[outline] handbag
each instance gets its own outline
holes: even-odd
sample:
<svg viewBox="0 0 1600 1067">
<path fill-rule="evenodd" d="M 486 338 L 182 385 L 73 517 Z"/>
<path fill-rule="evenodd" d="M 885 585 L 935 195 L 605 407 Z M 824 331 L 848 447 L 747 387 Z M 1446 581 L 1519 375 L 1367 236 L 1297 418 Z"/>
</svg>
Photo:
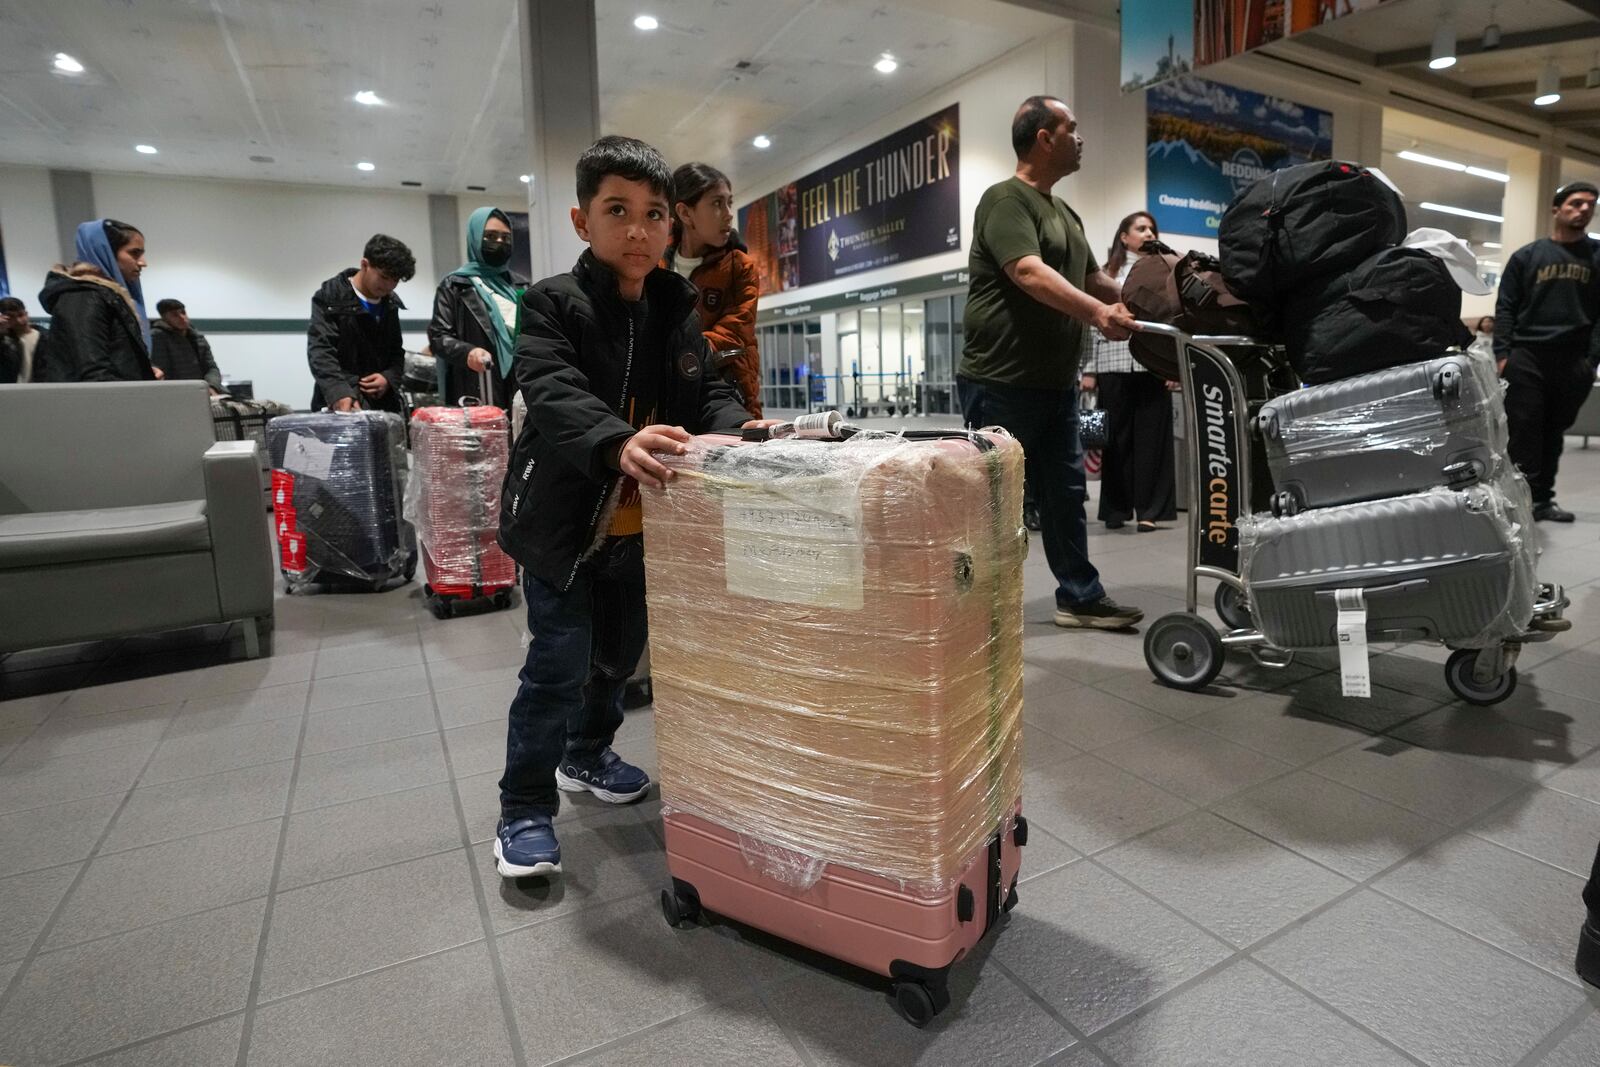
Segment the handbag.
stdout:
<svg viewBox="0 0 1600 1067">
<path fill-rule="evenodd" d="M 1078 416 L 1080 443 L 1083 450 L 1103 450 L 1106 444 L 1107 429 L 1106 424 L 1106 411 L 1097 407 L 1097 398 L 1094 390 L 1085 390 L 1080 392 Z"/>
</svg>

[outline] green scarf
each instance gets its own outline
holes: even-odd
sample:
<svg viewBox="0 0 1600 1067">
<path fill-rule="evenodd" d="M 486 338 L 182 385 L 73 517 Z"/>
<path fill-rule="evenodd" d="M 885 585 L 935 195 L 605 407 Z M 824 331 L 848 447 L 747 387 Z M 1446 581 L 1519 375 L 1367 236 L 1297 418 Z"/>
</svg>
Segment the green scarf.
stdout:
<svg viewBox="0 0 1600 1067">
<path fill-rule="evenodd" d="M 470 215 L 467 232 L 467 262 L 451 273 L 471 278 L 489 314 L 493 328 L 496 359 L 503 378 L 509 380 L 515 347 L 515 334 L 504 318 L 491 294 L 496 294 L 514 303 L 518 302 L 518 292 L 512 283 L 509 267 L 491 268 L 481 261 L 482 241 L 487 221 L 492 217 L 498 217 L 509 225 L 509 221 L 499 209 L 482 206 Z"/>
</svg>

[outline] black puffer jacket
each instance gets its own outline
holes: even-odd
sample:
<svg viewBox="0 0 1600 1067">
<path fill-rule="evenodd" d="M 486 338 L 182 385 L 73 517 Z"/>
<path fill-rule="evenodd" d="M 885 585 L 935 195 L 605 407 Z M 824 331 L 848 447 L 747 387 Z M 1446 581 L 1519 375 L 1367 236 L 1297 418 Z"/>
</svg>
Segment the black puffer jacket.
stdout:
<svg viewBox="0 0 1600 1067">
<path fill-rule="evenodd" d="M 657 320 L 674 324 L 657 346 L 662 363 L 654 376 L 634 373 L 631 315 L 620 296 L 615 275 L 586 250 L 572 272 L 539 281 L 525 292 L 513 372 L 529 409 L 522 433 L 514 443 L 502 499 L 499 543 L 534 576 L 564 593 L 570 587 L 580 562 L 603 541 L 607 506 L 622 477 L 609 463 L 620 444 L 636 431 L 625 417 L 638 380 L 654 377 L 661 384 L 655 400 L 656 421 L 700 433 L 734 429 L 749 418 L 732 385 L 710 372 L 710 352 L 700 329 L 695 286 L 673 272 L 658 268 L 645 279 L 645 299 Z"/>
<path fill-rule="evenodd" d="M 454 405 L 464 396 L 479 396 L 479 377 L 468 367 L 467 356 L 473 348 L 482 348 L 494 355 L 495 348 L 491 315 L 471 277 L 450 273 L 439 283 L 427 335 L 433 354 L 447 365 L 441 377 L 440 403 Z M 478 398 L 508 410 L 511 402 L 511 385 L 500 373 L 497 363 L 491 361 L 492 396 Z M 512 274 L 512 284 L 519 290 L 527 287 L 528 279 Z"/>
<path fill-rule="evenodd" d="M 38 299 L 51 318 L 51 333 L 48 346 L 35 353 L 34 380 L 53 382 L 154 380 L 155 374 L 129 292 L 88 264 L 78 263 L 69 268 L 59 265 L 51 270 Z"/>
<path fill-rule="evenodd" d="M 392 293 L 381 303 L 381 315 L 375 318 L 364 311 L 349 280 L 357 273 L 357 268 L 349 268 L 323 283 L 312 299 L 312 310 L 308 333 L 308 362 L 316 384 L 311 401 L 312 411 L 332 406 L 345 396 L 357 400 L 361 406 L 403 413 L 403 404 L 399 389 L 404 370 L 404 353 L 399 316 L 405 305 Z M 359 392 L 358 379 L 374 373 L 383 373 L 390 387 L 380 398 L 372 399 Z"/>
</svg>

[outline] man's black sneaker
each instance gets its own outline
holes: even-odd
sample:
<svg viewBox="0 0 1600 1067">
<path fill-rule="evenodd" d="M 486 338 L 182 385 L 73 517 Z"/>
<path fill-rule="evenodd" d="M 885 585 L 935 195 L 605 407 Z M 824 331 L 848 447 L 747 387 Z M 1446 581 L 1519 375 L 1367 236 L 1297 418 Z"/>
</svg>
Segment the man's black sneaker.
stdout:
<svg viewBox="0 0 1600 1067">
<path fill-rule="evenodd" d="M 1575 968 L 1581 979 L 1593 986 L 1600 987 L 1600 929 L 1590 921 L 1586 921 L 1581 928 Z"/>
<path fill-rule="evenodd" d="M 1106 595 L 1098 600 L 1070 607 L 1061 607 L 1059 603 L 1053 620 L 1057 626 L 1069 628 L 1093 628 L 1114 630 L 1130 628 L 1143 619 L 1142 609 L 1120 605 Z"/>
<path fill-rule="evenodd" d="M 1533 513 L 1535 521 L 1548 521 L 1562 523 L 1571 523 L 1575 521 L 1575 515 L 1569 511 L 1565 510 L 1552 500 L 1535 506 Z"/>
</svg>

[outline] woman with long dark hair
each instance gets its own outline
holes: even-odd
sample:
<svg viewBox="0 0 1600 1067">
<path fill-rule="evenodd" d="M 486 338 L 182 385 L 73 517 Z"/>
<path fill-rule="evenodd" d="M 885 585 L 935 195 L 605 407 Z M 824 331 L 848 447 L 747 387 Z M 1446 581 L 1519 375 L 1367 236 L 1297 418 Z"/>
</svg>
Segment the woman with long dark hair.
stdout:
<svg viewBox="0 0 1600 1067">
<path fill-rule="evenodd" d="M 1127 341 L 1109 341 L 1098 335 L 1094 337 L 1094 351 L 1084 377 L 1084 388 L 1097 388 L 1100 405 L 1106 412 L 1106 444 L 1104 448 L 1098 516 L 1111 529 L 1120 528 L 1136 517 L 1140 534 L 1158 529 L 1157 522 L 1172 521 L 1176 515 L 1173 415 L 1170 393 L 1164 379 L 1134 363 Z M 1126 280 L 1147 241 L 1160 239 L 1154 218 L 1146 212 L 1135 212 L 1121 220 L 1104 268 L 1120 287 Z"/>
<path fill-rule="evenodd" d="M 140 280 L 145 266 L 145 236 L 133 225 L 110 218 L 81 223 L 76 234 L 75 263 L 70 266 L 58 265 L 49 272 L 39 300 L 51 317 L 51 334 L 43 369 L 36 368 L 35 379 L 56 382 L 157 380 L 164 375 L 150 363 L 151 333 Z"/>
</svg>

